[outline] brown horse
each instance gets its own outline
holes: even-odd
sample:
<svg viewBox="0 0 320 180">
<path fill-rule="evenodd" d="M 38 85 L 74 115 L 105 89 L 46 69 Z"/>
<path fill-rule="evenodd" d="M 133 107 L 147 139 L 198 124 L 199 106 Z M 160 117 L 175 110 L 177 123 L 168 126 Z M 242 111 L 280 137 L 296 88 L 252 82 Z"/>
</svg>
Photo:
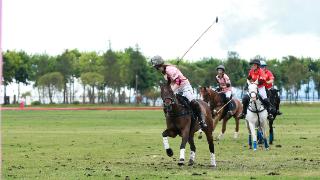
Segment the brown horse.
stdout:
<svg viewBox="0 0 320 180">
<path fill-rule="evenodd" d="M 236 124 L 235 132 L 234 134 L 234 138 L 238 138 L 239 130 L 239 124 L 240 118 L 238 118 L 239 115 L 242 111 L 242 104 L 238 99 L 234 98 L 232 98 L 232 100 L 228 103 L 233 103 L 232 114 L 228 114 L 225 109 L 227 108 L 224 101 L 224 94 L 218 92 L 210 88 L 206 87 L 201 87 L 200 89 L 200 93 L 203 98 L 205 102 L 209 103 L 212 114 L 214 119 L 214 123 L 213 130 L 215 129 L 218 122 L 219 121 L 223 120 L 222 130 L 219 136 L 218 135 L 218 139 L 222 139 L 226 130 L 226 125 L 228 120 L 233 116 L 235 120 Z"/>
<path fill-rule="evenodd" d="M 183 96 L 174 94 L 169 84 L 160 84 L 161 90 L 161 97 L 163 101 L 164 111 L 165 116 L 166 120 L 167 128 L 162 134 L 163 138 L 163 142 L 166 152 L 169 157 L 173 156 L 173 152 L 169 145 L 168 140 L 168 136 L 174 138 L 178 135 L 182 137 L 182 141 L 180 147 L 180 157 L 178 165 L 184 165 L 185 155 L 185 148 L 187 141 L 190 145 L 190 153 L 189 166 L 194 164 L 196 148 L 194 142 L 194 133 L 199 130 L 199 122 L 194 117 L 192 112 L 189 106 L 189 102 L 186 101 Z M 210 165 L 214 167 L 216 166 L 213 138 L 212 134 L 213 130 L 213 124 L 211 112 L 209 106 L 203 100 L 198 100 L 207 125 L 207 128 L 204 129 L 207 139 L 209 146 L 211 161 Z"/>
</svg>

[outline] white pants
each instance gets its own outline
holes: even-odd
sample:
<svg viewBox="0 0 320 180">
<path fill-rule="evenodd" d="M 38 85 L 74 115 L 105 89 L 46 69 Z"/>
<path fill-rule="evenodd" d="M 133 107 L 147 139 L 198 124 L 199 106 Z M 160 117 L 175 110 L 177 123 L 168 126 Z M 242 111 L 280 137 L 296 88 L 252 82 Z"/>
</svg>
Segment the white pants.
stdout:
<svg viewBox="0 0 320 180">
<path fill-rule="evenodd" d="M 266 99 L 267 97 L 265 86 L 258 88 L 258 92 L 262 98 L 262 99 Z"/>
<path fill-rule="evenodd" d="M 177 91 L 176 89 L 174 93 L 177 94 L 182 94 L 182 96 L 186 97 L 190 102 L 195 99 L 196 99 L 194 94 L 193 91 L 193 90 L 190 84 L 188 84 L 184 85 L 184 86 L 177 89 Z"/>
<path fill-rule="evenodd" d="M 229 98 L 230 98 L 232 94 L 232 92 L 230 91 L 228 91 L 224 93 L 228 99 Z"/>
</svg>

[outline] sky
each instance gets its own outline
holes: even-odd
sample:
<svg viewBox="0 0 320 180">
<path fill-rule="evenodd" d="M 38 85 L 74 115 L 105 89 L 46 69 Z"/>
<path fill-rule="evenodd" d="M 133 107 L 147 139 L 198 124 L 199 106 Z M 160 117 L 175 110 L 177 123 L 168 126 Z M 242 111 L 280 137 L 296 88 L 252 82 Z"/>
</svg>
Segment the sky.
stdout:
<svg viewBox="0 0 320 180">
<path fill-rule="evenodd" d="M 24 50 L 29 53 L 47 53 L 54 55 L 61 53 L 66 49 L 76 48 L 82 51 L 95 51 L 102 52 L 109 48 L 109 40 L 113 50 L 123 50 L 129 46 L 134 47 L 137 43 L 144 56 L 151 57 L 159 54 L 165 59 L 171 59 L 181 57 L 206 28 L 212 24 L 218 15 L 219 23 L 214 25 L 187 54 L 184 59 L 195 60 L 206 57 L 227 58 L 227 51 L 235 51 L 239 53 L 240 57 L 248 59 L 258 55 L 268 58 L 280 58 L 289 55 L 320 58 L 320 25 L 319 21 L 320 15 L 320 0 L 226 0 L 222 1 L 212 0 L 85 0 L 3 0 L 2 41 L 2 50 Z"/>
</svg>

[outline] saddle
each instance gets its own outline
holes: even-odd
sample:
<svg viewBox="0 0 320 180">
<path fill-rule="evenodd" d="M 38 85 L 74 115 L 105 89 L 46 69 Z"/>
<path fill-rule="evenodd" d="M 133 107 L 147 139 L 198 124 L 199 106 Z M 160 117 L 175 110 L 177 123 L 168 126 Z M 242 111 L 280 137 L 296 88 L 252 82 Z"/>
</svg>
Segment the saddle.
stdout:
<svg viewBox="0 0 320 180">
<path fill-rule="evenodd" d="M 228 103 L 230 104 L 231 104 L 230 107 L 230 109 L 228 105 L 224 107 L 223 115 L 224 117 L 229 110 L 232 111 L 234 111 L 236 108 L 236 102 L 234 100 L 232 94 L 230 98 L 232 100 Z M 226 97 L 224 93 L 219 93 L 222 100 L 222 104 L 223 103 L 222 105 L 225 105 L 229 101 Z"/>
<path fill-rule="evenodd" d="M 196 119 L 196 116 L 193 111 L 190 105 L 190 101 L 184 96 L 180 94 L 176 94 L 176 97 L 179 103 L 186 108 L 186 110 L 190 112 L 191 114 L 192 121 L 193 123 Z"/>
</svg>

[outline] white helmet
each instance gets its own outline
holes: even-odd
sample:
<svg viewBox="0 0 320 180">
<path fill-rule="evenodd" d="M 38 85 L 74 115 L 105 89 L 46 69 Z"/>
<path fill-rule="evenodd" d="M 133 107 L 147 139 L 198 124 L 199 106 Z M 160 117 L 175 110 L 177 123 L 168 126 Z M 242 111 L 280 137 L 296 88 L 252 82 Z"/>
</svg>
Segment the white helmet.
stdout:
<svg viewBox="0 0 320 180">
<path fill-rule="evenodd" d="M 265 61 L 263 60 L 260 61 L 260 66 L 262 67 L 266 67 L 267 65 Z"/>
<path fill-rule="evenodd" d="M 161 56 L 157 55 L 151 58 L 151 63 L 153 67 L 159 66 L 164 64 L 164 61 Z"/>
</svg>

